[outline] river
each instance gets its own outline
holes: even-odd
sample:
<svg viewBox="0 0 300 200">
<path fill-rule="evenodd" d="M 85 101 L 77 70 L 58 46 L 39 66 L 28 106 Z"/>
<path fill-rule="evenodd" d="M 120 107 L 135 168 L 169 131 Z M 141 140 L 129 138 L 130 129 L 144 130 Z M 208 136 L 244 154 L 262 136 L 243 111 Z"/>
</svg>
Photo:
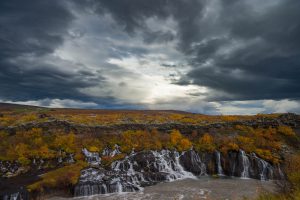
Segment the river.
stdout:
<svg viewBox="0 0 300 200">
<path fill-rule="evenodd" d="M 276 185 L 274 181 L 263 181 L 252 179 L 228 178 L 220 178 L 202 177 L 198 179 L 186 179 L 169 182 L 160 183 L 156 185 L 143 188 L 143 191 L 138 192 L 126 193 L 116 193 L 100 195 L 96 195 L 87 197 L 66 198 L 56 197 L 49 198 L 52 200 L 68 200 L 72 199 L 81 200 L 85 199 L 94 200 L 198 200 L 202 199 L 215 200 L 237 200 L 246 198 L 251 199 L 255 199 L 260 193 L 265 191 L 274 192 L 276 191 Z"/>
</svg>

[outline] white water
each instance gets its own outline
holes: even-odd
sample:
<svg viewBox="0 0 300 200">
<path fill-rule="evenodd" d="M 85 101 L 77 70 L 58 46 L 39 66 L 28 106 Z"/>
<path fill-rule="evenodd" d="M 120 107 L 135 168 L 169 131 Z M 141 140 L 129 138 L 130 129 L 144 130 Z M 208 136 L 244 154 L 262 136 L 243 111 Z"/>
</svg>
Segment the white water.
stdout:
<svg viewBox="0 0 300 200">
<path fill-rule="evenodd" d="M 192 150 L 187 152 L 180 153 L 176 151 L 163 150 L 161 151 L 151 151 L 135 153 L 134 151 L 128 156 L 121 160 L 116 161 L 111 164 L 111 170 L 89 168 L 82 171 L 78 187 L 76 185 L 75 196 L 90 195 L 101 193 L 114 193 L 127 192 L 142 191 L 145 185 L 152 185 L 157 183 L 166 181 L 169 182 L 182 179 L 195 179 L 196 177 L 193 173 L 200 175 L 206 175 L 206 162 L 214 162 L 218 175 L 225 176 L 221 161 L 222 159 L 220 152 L 216 151 L 214 156 L 207 155 L 209 159 L 215 159 L 208 161 L 204 158 L 205 162 L 202 162 L 198 153 Z M 238 154 L 233 154 L 232 160 L 233 164 L 233 170 L 232 174 L 238 174 L 242 179 L 255 178 L 259 178 L 262 180 L 266 180 L 272 178 L 273 168 L 269 163 L 259 158 L 254 154 L 247 155 L 243 150 L 240 150 Z M 93 157 L 92 156 L 87 150 L 83 152 L 86 156 Z M 250 158 L 255 161 L 250 163 Z"/>
<path fill-rule="evenodd" d="M 156 160 L 155 163 L 156 166 L 159 170 L 159 172 L 164 172 L 168 174 L 168 181 L 173 181 L 178 179 L 187 178 L 194 178 L 195 176 L 191 173 L 184 170 L 179 161 L 180 154 L 178 152 L 174 152 L 175 159 L 173 160 L 174 159 L 170 159 L 170 155 L 172 152 L 168 150 L 163 150 L 159 152 L 157 151 L 152 151 L 153 155 L 154 155 Z"/>
<path fill-rule="evenodd" d="M 191 165 L 193 166 L 189 166 L 194 168 L 196 169 L 200 169 L 201 172 L 199 174 L 200 176 L 207 175 L 206 171 L 206 167 L 204 162 L 202 162 L 202 160 L 200 158 L 199 154 L 197 153 L 193 150 L 191 151 L 189 151 L 191 155 L 190 157 L 191 159 Z M 183 152 L 182 155 L 183 155 L 187 152 Z"/>
<path fill-rule="evenodd" d="M 242 159 L 243 172 L 242 170 L 241 174 L 241 178 L 249 178 L 249 171 L 250 163 L 249 159 L 246 154 L 243 150 L 240 150 L 240 155 Z"/>
<path fill-rule="evenodd" d="M 224 174 L 223 169 L 221 165 L 221 155 L 219 151 L 216 151 L 216 157 L 217 171 L 218 175 L 219 175 L 223 176 Z"/>
<path fill-rule="evenodd" d="M 191 172 L 185 171 L 182 165 L 180 164 L 179 159 L 181 155 L 177 152 L 172 152 L 168 150 L 163 150 L 161 151 L 151 151 L 155 159 L 156 160 L 152 163 L 154 167 L 155 168 L 156 168 L 158 172 L 163 172 L 167 174 L 167 180 L 169 181 L 173 181 L 178 179 L 187 178 L 195 178 L 195 177 Z M 127 157 L 123 160 L 113 162 L 111 166 L 112 170 L 119 171 L 124 171 L 126 170 L 128 176 L 133 176 L 138 175 L 141 180 L 145 180 L 142 173 L 134 170 L 134 165 L 139 165 L 134 161 L 133 163 L 130 158 L 135 154 L 131 154 L 131 155 Z M 173 159 L 172 157 L 172 153 L 174 157 Z M 150 165 L 150 163 L 147 164 Z"/>
<path fill-rule="evenodd" d="M 120 148 L 120 146 L 116 144 L 115 143 L 114 148 L 113 150 L 107 147 L 102 151 L 102 156 L 107 156 L 114 157 L 114 156 L 119 154 L 121 153 Z"/>
<path fill-rule="evenodd" d="M 3 200 L 18 200 L 19 196 L 19 193 L 15 193 L 8 196 L 5 196 Z"/>
<path fill-rule="evenodd" d="M 259 164 L 259 170 L 260 180 L 267 180 L 267 173 L 270 173 L 271 178 L 273 175 L 273 170 L 271 164 L 264 160 L 258 157 L 257 156 L 255 153 L 252 153 L 253 157 L 255 157 Z M 279 173 L 281 173 L 280 167 L 279 169 Z"/>
<path fill-rule="evenodd" d="M 82 152 L 83 153 L 85 157 L 87 162 L 93 165 L 99 165 L 101 161 L 101 159 L 98 152 L 92 152 L 88 151 L 85 147 L 84 149 L 83 147 Z"/>
</svg>

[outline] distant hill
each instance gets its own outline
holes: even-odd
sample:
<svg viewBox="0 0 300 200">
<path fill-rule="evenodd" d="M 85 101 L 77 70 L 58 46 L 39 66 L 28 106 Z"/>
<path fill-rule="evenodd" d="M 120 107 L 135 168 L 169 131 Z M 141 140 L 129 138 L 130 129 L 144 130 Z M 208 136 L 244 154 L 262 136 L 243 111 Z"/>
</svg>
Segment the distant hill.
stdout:
<svg viewBox="0 0 300 200">
<path fill-rule="evenodd" d="M 21 109 L 19 108 L 23 109 L 27 109 L 42 108 L 37 106 L 24 105 L 18 104 L 4 103 L 0 103 L 0 110 L 6 110 Z"/>
<path fill-rule="evenodd" d="M 139 110 L 119 109 L 94 109 L 74 108 L 51 108 L 38 106 L 26 105 L 19 104 L 5 103 L 1 103 L 0 101 L 0 111 L 3 110 L 28 109 L 30 110 L 35 109 L 49 109 L 49 111 L 53 111 L 59 113 L 70 113 L 77 114 L 75 113 L 81 114 L 85 114 L 83 113 L 90 114 L 96 114 L 115 113 L 141 113 L 145 113 L 143 112 L 150 113 L 169 113 L 188 114 L 192 114 L 189 112 L 177 110 Z"/>
</svg>

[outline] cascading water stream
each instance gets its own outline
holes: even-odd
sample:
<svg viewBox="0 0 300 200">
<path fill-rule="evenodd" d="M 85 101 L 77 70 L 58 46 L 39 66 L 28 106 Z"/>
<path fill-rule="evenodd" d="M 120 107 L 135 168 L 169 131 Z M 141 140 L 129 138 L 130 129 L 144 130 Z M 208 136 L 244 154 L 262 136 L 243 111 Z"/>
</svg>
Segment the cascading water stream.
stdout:
<svg viewBox="0 0 300 200">
<path fill-rule="evenodd" d="M 273 177 L 273 167 L 267 162 L 253 154 L 247 155 L 242 149 L 238 152 L 233 152 L 228 155 L 223 157 L 220 152 L 216 151 L 214 154 L 206 153 L 202 154 L 203 162 L 200 158 L 200 154 L 193 150 L 181 153 L 176 151 L 163 150 L 159 151 L 153 151 L 133 152 L 121 160 L 114 161 L 111 165 L 111 169 L 95 168 L 89 168 L 82 170 L 79 182 L 75 188 L 75 196 L 85 196 L 97 194 L 102 194 L 118 192 L 128 192 L 139 191 L 143 189 L 143 187 L 164 181 L 173 181 L 178 179 L 191 178 L 196 178 L 196 175 L 206 175 L 211 163 L 215 163 L 216 170 L 219 175 L 238 175 L 242 178 L 259 178 L 262 180 L 267 180 Z M 229 162 L 232 164 L 222 166 L 222 162 L 226 159 L 230 159 L 224 162 Z M 106 151 L 107 155 L 112 155 L 107 151 Z"/>
<path fill-rule="evenodd" d="M 224 174 L 223 169 L 221 163 L 221 155 L 219 151 L 216 151 L 215 154 L 216 154 L 216 158 L 217 170 L 218 175 L 219 175 L 223 176 Z"/>
<path fill-rule="evenodd" d="M 273 167 L 269 163 L 262 159 L 258 157 L 257 156 L 255 153 L 252 153 L 252 156 L 257 160 L 258 164 L 258 171 L 260 179 L 261 180 L 267 180 L 268 178 L 268 176 L 272 178 L 273 176 Z M 281 172 L 280 168 L 279 169 L 279 173 L 281 177 L 280 171 Z"/>
<path fill-rule="evenodd" d="M 243 150 L 240 150 L 239 153 L 240 157 L 241 155 L 242 165 L 242 169 L 243 167 L 241 174 L 241 178 L 249 178 L 249 171 L 250 163 L 249 159 L 246 154 Z"/>
<path fill-rule="evenodd" d="M 85 147 L 84 149 L 83 147 L 82 152 L 83 153 L 85 157 L 87 162 L 93 165 L 99 165 L 101 161 L 101 159 L 99 155 L 100 154 L 96 152 L 92 152 L 88 151 Z"/>
</svg>

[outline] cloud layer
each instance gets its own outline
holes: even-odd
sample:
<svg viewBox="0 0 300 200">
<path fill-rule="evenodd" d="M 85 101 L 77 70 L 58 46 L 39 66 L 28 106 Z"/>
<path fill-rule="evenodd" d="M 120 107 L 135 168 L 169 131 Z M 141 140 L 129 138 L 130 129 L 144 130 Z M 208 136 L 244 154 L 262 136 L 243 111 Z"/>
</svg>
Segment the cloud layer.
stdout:
<svg viewBox="0 0 300 200">
<path fill-rule="evenodd" d="M 221 113 L 240 114 L 263 112 L 299 112 L 300 82 L 300 2 L 289 0 L 270 0 L 262 1 L 230 0 L 226 1 L 218 0 L 156 0 L 152 1 L 140 0 L 82 0 L 58 1 L 34 0 L 29 3 L 16 0 L 5 0 L 0 2 L 0 87 L 0 100 L 8 102 L 26 102 L 49 106 L 94 107 L 105 108 L 176 109 L 215 114 Z"/>
</svg>

